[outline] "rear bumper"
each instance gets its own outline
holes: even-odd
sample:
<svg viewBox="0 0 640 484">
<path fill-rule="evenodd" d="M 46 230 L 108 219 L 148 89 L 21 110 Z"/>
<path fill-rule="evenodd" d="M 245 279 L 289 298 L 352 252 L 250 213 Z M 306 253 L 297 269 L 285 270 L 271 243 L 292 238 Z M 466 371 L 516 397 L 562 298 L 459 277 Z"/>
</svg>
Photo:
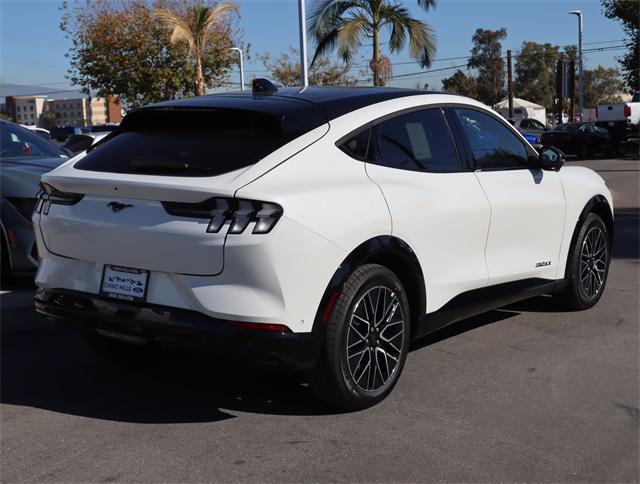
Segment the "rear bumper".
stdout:
<svg viewBox="0 0 640 484">
<path fill-rule="evenodd" d="M 63 290 L 53 290 L 37 288 L 34 299 L 37 312 L 49 318 L 69 323 L 84 330 L 101 330 L 124 336 L 133 336 L 138 341 L 148 344 L 173 345 L 179 346 L 194 345 L 203 347 L 219 356 L 237 358 L 253 363 L 299 371 L 309 370 L 316 367 L 321 347 L 320 337 L 314 333 L 272 332 L 232 327 L 231 321 L 213 318 L 194 311 L 150 304 L 142 305 L 107 300 L 93 294 Z"/>
</svg>

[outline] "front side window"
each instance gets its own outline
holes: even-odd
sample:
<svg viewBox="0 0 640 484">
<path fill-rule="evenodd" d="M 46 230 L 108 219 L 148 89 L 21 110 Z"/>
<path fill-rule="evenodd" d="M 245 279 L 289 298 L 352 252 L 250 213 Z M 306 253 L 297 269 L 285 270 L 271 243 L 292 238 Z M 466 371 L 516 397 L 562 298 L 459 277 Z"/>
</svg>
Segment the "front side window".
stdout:
<svg viewBox="0 0 640 484">
<path fill-rule="evenodd" d="M 439 107 L 412 112 L 389 119 L 374 126 L 372 130 L 372 152 L 367 161 L 373 163 L 403 170 L 433 172 L 454 172 L 460 170 L 460 164 L 451 134 L 442 111 Z"/>
<path fill-rule="evenodd" d="M 543 130 L 545 129 L 545 125 L 538 121 L 534 119 L 530 119 L 530 124 L 532 129 Z"/>
<path fill-rule="evenodd" d="M 528 168 L 528 155 L 524 143 L 508 128 L 492 116 L 474 109 L 454 108 L 453 110 L 460 124 L 478 166 L 483 169 L 505 169 Z"/>
</svg>

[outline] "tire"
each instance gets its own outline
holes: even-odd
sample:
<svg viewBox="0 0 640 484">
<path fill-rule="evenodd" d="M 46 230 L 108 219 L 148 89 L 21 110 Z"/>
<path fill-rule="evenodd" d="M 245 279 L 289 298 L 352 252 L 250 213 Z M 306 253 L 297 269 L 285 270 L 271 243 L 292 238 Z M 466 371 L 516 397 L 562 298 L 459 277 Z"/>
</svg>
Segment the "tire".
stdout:
<svg viewBox="0 0 640 484">
<path fill-rule="evenodd" d="M 578 148 L 578 158 L 581 160 L 586 160 L 590 158 L 591 156 L 591 151 L 589 147 L 585 144 L 581 144 Z"/>
<path fill-rule="evenodd" d="M 590 213 L 581 227 L 574 246 L 572 248 L 568 259 L 565 280 L 566 286 L 563 291 L 555 295 L 556 299 L 565 307 L 572 310 L 583 310 L 594 306 L 600 300 L 606 284 L 611 256 L 611 237 L 601 217 L 594 213 Z"/>
<path fill-rule="evenodd" d="M 330 405 L 347 410 L 359 410 L 375 405 L 388 396 L 397 382 L 403 368 L 409 348 L 411 331 L 409 302 L 402 284 L 395 274 L 385 267 L 374 264 L 367 264 L 359 267 L 352 273 L 342 289 L 327 324 L 324 352 L 318 369 L 311 378 L 310 387 L 316 396 Z M 376 322 L 373 332 L 368 322 L 372 320 Z"/>
</svg>

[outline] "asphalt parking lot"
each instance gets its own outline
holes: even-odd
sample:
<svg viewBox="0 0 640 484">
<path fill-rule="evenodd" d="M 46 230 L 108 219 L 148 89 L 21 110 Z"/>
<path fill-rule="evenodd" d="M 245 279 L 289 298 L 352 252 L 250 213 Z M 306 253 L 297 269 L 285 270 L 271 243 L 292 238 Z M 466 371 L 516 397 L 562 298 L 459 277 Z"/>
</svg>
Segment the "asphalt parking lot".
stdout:
<svg viewBox="0 0 640 484">
<path fill-rule="evenodd" d="M 588 312 L 560 312 L 545 298 L 537 298 L 460 322 L 416 344 L 393 395 L 377 407 L 357 413 L 334 413 L 314 401 L 304 384 L 209 359 L 170 354 L 149 361 L 117 362 L 91 352 L 74 333 L 40 318 L 31 308 L 32 284 L 22 280 L 0 296 L 2 323 L 1 358 L 1 480 L 50 482 L 127 481 L 291 481 L 528 481 L 637 482 L 639 478 L 639 215 L 640 160 L 600 160 L 584 163 L 600 172 L 613 192 L 616 206 L 616 237 L 607 289 L 600 303 Z"/>
</svg>

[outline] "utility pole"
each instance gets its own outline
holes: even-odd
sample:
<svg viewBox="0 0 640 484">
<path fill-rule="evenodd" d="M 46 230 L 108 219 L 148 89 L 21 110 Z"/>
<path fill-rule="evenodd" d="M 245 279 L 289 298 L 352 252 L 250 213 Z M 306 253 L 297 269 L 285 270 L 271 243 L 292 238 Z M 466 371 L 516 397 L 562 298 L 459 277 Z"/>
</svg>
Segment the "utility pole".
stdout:
<svg viewBox="0 0 640 484">
<path fill-rule="evenodd" d="M 300 40 L 300 55 L 301 79 L 303 88 L 308 87 L 307 55 L 307 40 L 306 23 L 305 0 L 299 0 L 299 18 Z"/>
<path fill-rule="evenodd" d="M 507 49 L 507 53 L 508 87 L 508 98 L 509 118 L 513 118 L 514 102 L 513 80 L 512 69 L 512 51 Z"/>
<path fill-rule="evenodd" d="M 569 63 L 568 78 L 567 85 L 568 85 L 569 109 L 569 122 L 575 122 L 575 61 L 572 59 Z"/>
<path fill-rule="evenodd" d="M 230 48 L 230 50 L 238 52 L 239 56 L 239 60 L 240 80 L 240 90 L 244 92 L 244 80 L 243 59 L 243 50 L 237 47 L 232 47 L 234 48 Z"/>
<path fill-rule="evenodd" d="M 578 17 L 578 55 L 579 83 L 579 111 L 581 120 L 585 119 L 584 118 L 584 88 L 583 65 L 582 49 L 583 39 L 583 18 L 581 10 L 575 10 L 568 13 Z"/>
</svg>

